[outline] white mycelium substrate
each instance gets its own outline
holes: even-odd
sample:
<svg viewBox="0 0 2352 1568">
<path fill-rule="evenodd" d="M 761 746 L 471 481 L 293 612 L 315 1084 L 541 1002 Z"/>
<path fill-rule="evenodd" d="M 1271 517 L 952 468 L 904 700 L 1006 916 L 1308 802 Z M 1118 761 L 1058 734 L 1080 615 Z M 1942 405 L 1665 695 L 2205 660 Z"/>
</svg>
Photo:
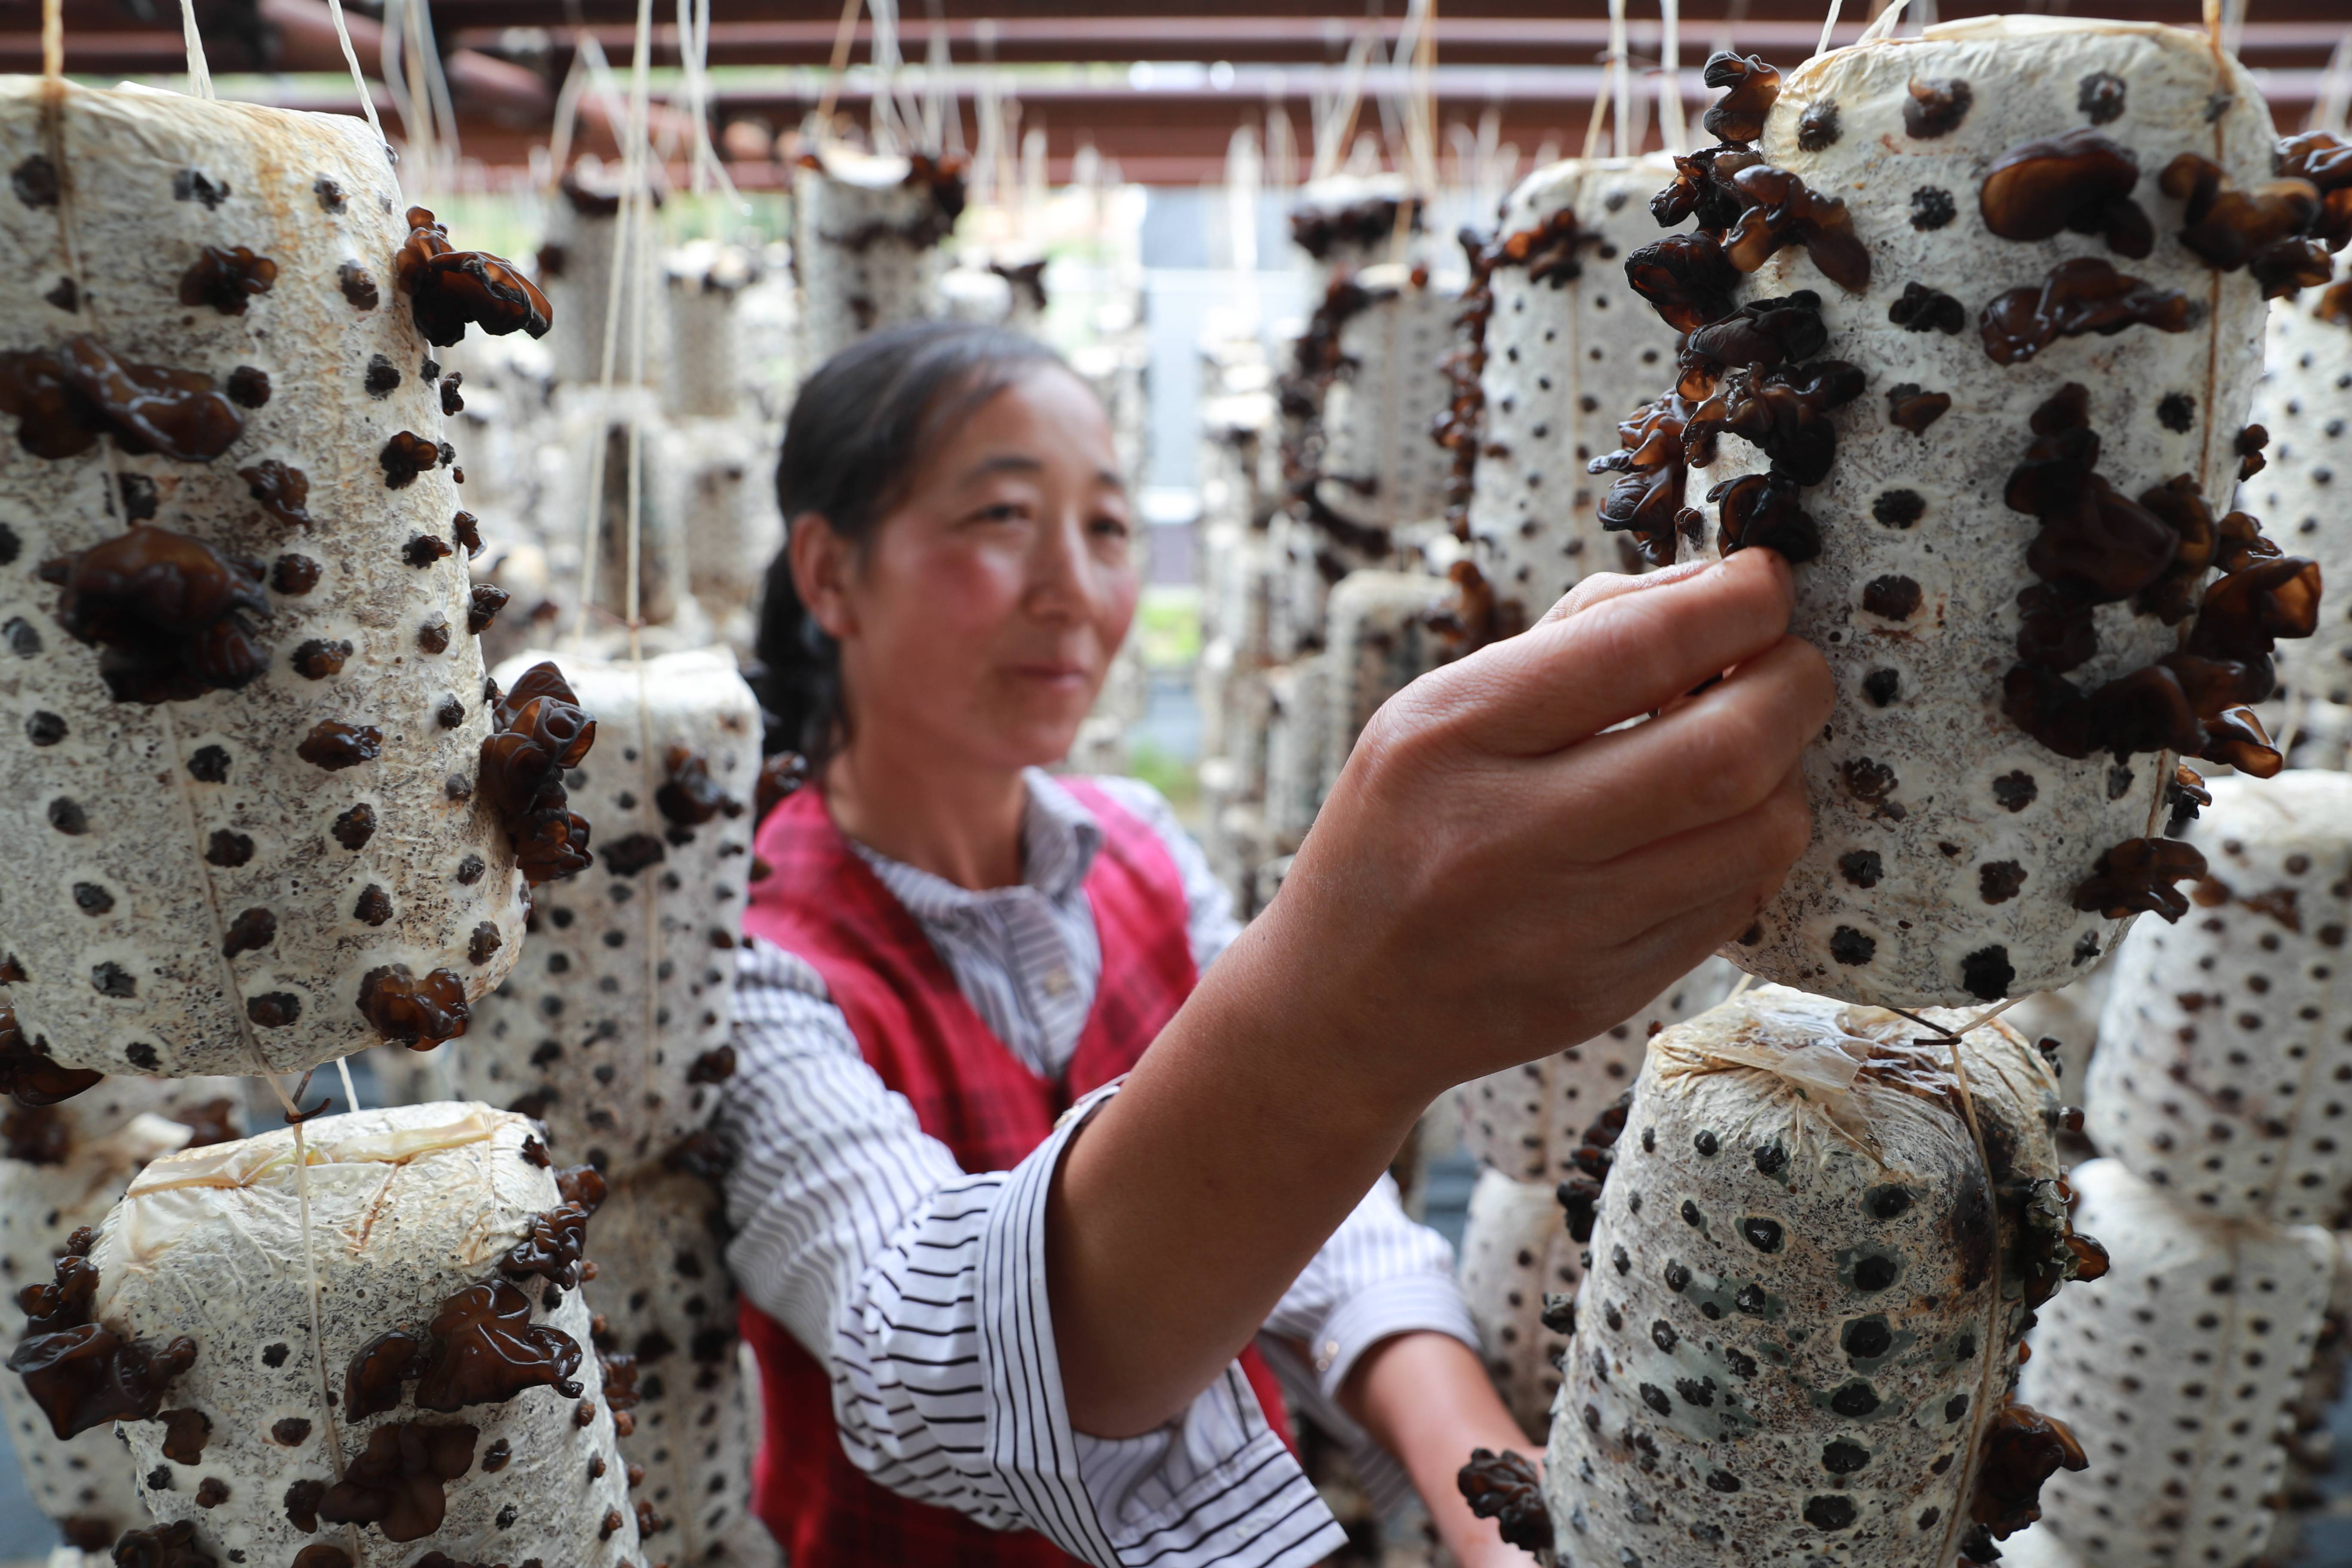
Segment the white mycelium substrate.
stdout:
<svg viewBox="0 0 2352 1568">
<path fill-rule="evenodd" d="M 2336 1267 L 2334 1237 L 2321 1228 L 2217 1219 L 2134 1177 L 2118 1161 L 2094 1160 L 2068 1176 L 2080 1199 L 2075 1219 L 2107 1246 L 2116 1266 L 2105 1279 L 2067 1287 L 2042 1313 L 2022 1379 L 2022 1395 L 2036 1407 L 2070 1424 L 2093 1462 L 2085 1472 L 2053 1476 L 2042 1490 L 2043 1516 L 2034 1533 L 2050 1535 L 2088 1568 L 2248 1563 L 2262 1552 L 2273 1521 L 2269 1500 L 2284 1474 L 2283 1421 L 2312 1349 Z"/>
<path fill-rule="evenodd" d="M 844 146 L 829 145 L 804 156 L 793 180 L 794 234 L 793 262 L 800 286 L 801 367 L 812 374 L 837 353 L 875 330 L 922 319 L 932 313 L 937 280 L 946 263 L 936 244 L 954 221 L 942 205 L 942 184 L 922 165 L 902 156 L 865 153 Z"/>
<path fill-rule="evenodd" d="M 241 432 L 209 461 L 121 451 L 108 437 L 61 459 L 14 449 L 0 471 L 0 694 L 24 742 L 0 751 L 0 840 L 14 871 L 0 917 L 7 983 L 26 1038 L 71 1065 L 173 1075 L 305 1069 L 378 1041 L 356 1003 L 364 975 L 388 965 L 453 974 L 469 999 L 497 984 L 520 944 L 523 882 L 496 811 L 471 785 L 489 724 L 457 516 L 467 497 L 436 453 L 446 416 L 394 259 L 410 233 L 391 167 L 359 121 L 143 90 L 60 88 L 54 138 L 43 130 L 41 83 L 22 77 L 0 85 L 0 166 L 58 169 L 68 201 L 0 200 L 0 309 L 26 349 L 50 350 L 81 333 L 123 359 L 207 377 L 258 406 L 214 402 L 210 417 L 242 419 Z M 250 684 L 152 705 L 110 697 L 100 658 L 58 624 L 60 589 L 36 575 L 42 563 L 115 540 L 141 521 L 260 566 L 261 581 L 230 564 L 220 583 L 258 606 L 244 614 L 268 666 Z M 276 265 L 268 291 L 234 297 L 241 314 L 181 300 L 207 248 L 247 249 Z M 274 515 L 255 495 L 276 473 L 279 464 L 307 479 L 308 526 Z M 392 445 L 414 439 L 424 470 L 387 466 Z M 371 887 L 389 900 L 381 924 L 354 912 Z M 127 614 L 152 625 L 162 603 L 139 600 Z M 30 417 L 8 416 L 0 432 L 20 440 Z M 72 278 L 64 223 L 83 276 Z"/>
<path fill-rule="evenodd" d="M 2340 705 L 2352 704 L 2352 269 L 2338 262 L 2336 284 L 2273 301 L 2270 306 L 2263 378 L 2255 393 L 2252 419 L 2270 434 L 2265 467 L 2243 485 L 2243 500 L 2283 547 L 2319 562 L 2327 590 L 2315 636 L 2282 644 L 2276 659 L 2283 694 Z"/>
<path fill-rule="evenodd" d="M 1647 203 L 1674 174 L 1670 161 L 1655 155 L 1640 159 L 1569 160 L 1535 171 L 1507 198 L 1497 225 L 1496 246 L 1573 217 L 1573 233 L 1532 269 L 1526 260 L 1501 259 L 1487 273 L 1477 455 L 1467 515 L 1474 561 L 1522 625 L 1534 620 L 1591 572 L 1643 570 L 1626 536 L 1605 533 L 1595 514 L 1608 480 L 1588 474 L 1587 462 L 1618 447 L 1617 422 L 1672 373 L 1676 336 L 1625 282 L 1623 257 L 1663 233 Z"/>
<path fill-rule="evenodd" d="M 243 1122 L 236 1080 L 221 1079 L 160 1079 L 118 1075 L 52 1108 L 11 1107 L 0 1123 L 9 1156 L 0 1160 L 0 1342 L 12 1349 L 25 1327 L 15 1300 L 24 1287 L 51 1282 L 56 1260 L 77 1228 L 100 1226 L 129 1182 L 150 1160 L 184 1149 L 197 1137 L 234 1136 Z M 35 1505 L 58 1524 L 71 1545 L 104 1552 L 123 1531 L 146 1522 L 129 1456 L 108 1425 L 60 1440 L 18 1377 L 0 1372 L 0 1414 Z"/>
<path fill-rule="evenodd" d="M 1650 1040 L 1665 1028 L 1710 1009 L 1725 999 L 1738 978 L 1736 971 L 1721 959 L 1710 959 L 1625 1021 L 1588 1040 L 1548 1057 L 1475 1080 L 1464 1087 L 1464 1145 L 1482 1164 L 1517 1180 L 1551 1185 L 1570 1173 L 1570 1157 L 1594 1120 L 1633 1087 Z"/>
<path fill-rule="evenodd" d="M 2198 33 L 2146 25 L 2031 17 L 1979 17 L 1815 58 L 1787 76 L 1757 148 L 1768 162 L 1843 203 L 1871 263 L 1867 291 L 1852 294 L 1825 277 L 1801 245 L 1781 249 L 1739 285 L 1740 301 L 1816 291 L 1828 334 L 1822 353 L 1864 373 L 1864 392 L 1832 415 L 1838 447 L 1825 481 L 1801 492 L 1821 534 L 1820 555 L 1796 568 L 1796 630 L 1825 652 L 1840 692 L 1824 740 L 1805 754 L 1815 837 L 1734 960 L 1760 977 L 1872 1003 L 1961 1005 L 2053 988 L 2076 976 L 2109 942 L 2113 923 L 2073 901 L 2104 850 L 2144 835 L 2174 767 L 2171 755 L 2062 757 L 2003 715 L 2003 674 L 2017 663 L 2018 594 L 2040 583 L 2026 563 L 2035 521 L 2003 504 L 2004 484 L 2027 454 L 2033 413 L 2070 382 L 2088 388 L 2088 422 L 2103 443 L 2095 471 L 2129 498 L 2189 474 L 2220 515 L 2240 465 L 2234 447 L 2261 368 L 2262 289 L 2244 270 L 2220 272 L 2178 240 L 2184 204 L 2159 192 L 2157 176 L 2184 150 L 2212 158 L 2240 191 L 2271 179 L 2275 134 L 2257 85 Z M 2081 233 L 2026 243 L 1995 237 L 1979 216 L 1979 191 L 1992 163 L 2024 142 L 2090 128 L 2137 156 L 2135 197 L 2154 227 L 2152 253 L 2136 259 Z M 2194 302 L 2190 330 L 2059 337 L 2029 360 L 2003 365 L 1989 355 L 1979 316 L 1997 295 L 2042 283 L 2058 263 L 2087 257 Z M 2067 676 L 2085 692 L 2175 650 L 2179 632 L 2124 602 L 2096 609 L 2097 653 Z M 1943 134 L 1916 135 L 1906 125 L 1913 82 L 1964 81 L 1969 107 Z M 1727 435 L 1713 466 L 1690 470 L 1688 501 L 1714 517 L 1708 488 L 1768 467 L 1759 448 Z M 1906 384 L 1951 396 L 1951 407 L 1917 435 L 1891 422 L 1888 394 Z M 1958 300 L 1958 331 L 1889 319 L 1914 284 Z M 1800 144 L 1801 119 L 1834 103 L 1838 134 L 1815 151 Z M 2118 82 L 2116 114 L 2086 84 L 2103 73 Z"/>
<path fill-rule="evenodd" d="M 1518 1181 L 1490 1169 L 1482 1172 L 1472 1193 L 1462 1242 L 1459 1278 L 1465 1302 L 1478 1331 L 1484 1360 L 1499 1393 L 1522 1429 L 1539 1439 L 1547 1429 L 1561 1379 L 1557 1363 L 1569 1342 L 1542 1322 L 1546 1293 L 1570 1297 L 1580 1280 L 1580 1246 L 1571 1239 L 1551 1184 Z"/>
<path fill-rule="evenodd" d="M 539 889 L 528 952 L 499 991 L 484 1001 L 457 1059 L 464 1091 L 493 1104 L 520 1107 L 547 1124 L 551 1148 L 563 1163 L 593 1162 L 616 1178 L 656 1163 L 709 1120 L 731 1068 L 731 963 L 750 870 L 751 808 L 761 750 L 758 703 L 724 651 L 703 649 L 631 662 L 552 656 L 600 725 L 594 751 L 571 776 L 572 805 L 591 821 L 595 866 L 574 879 Z M 711 788 L 700 797 L 675 787 L 673 763 L 698 763 Z M 508 681 L 546 655 L 526 654 L 499 671 Z"/>
<path fill-rule="evenodd" d="M 95 1320 L 140 1341 L 194 1340 L 195 1360 L 164 1392 L 165 1410 L 193 1410 L 210 1426 L 194 1464 L 165 1457 L 165 1422 L 123 1422 L 148 1510 L 161 1521 L 193 1521 L 196 1548 L 218 1560 L 236 1551 L 253 1563 L 288 1563 L 314 1544 L 342 1552 L 352 1568 L 396 1568 L 432 1550 L 460 1562 L 527 1560 L 609 1568 L 640 1561 L 632 1508 L 582 1293 L 501 1273 L 502 1257 L 560 1197 L 554 1175 L 525 1152 L 530 1123 L 479 1106 L 445 1103 L 323 1118 L 306 1128 L 309 1250 L 289 1130 L 166 1158 L 148 1165 L 107 1223 L 90 1259 L 99 1271 Z M 353 1421 L 346 1372 L 362 1348 L 395 1329 L 425 1341 L 444 1303 L 469 1288 L 498 1284 L 520 1290 L 532 1330 L 561 1334 L 580 1349 L 577 1396 L 546 1385 L 448 1413 L 419 1409 L 414 1383 L 393 1408 Z M 437 1488 L 409 1468 L 402 1488 L 443 1495 L 446 1511 L 436 1527 L 404 1542 L 390 1541 L 380 1524 L 298 1523 L 289 1508 L 289 1487 L 317 1482 L 333 1509 L 337 1486 L 383 1430 L 405 1425 L 427 1432 L 460 1426 L 474 1432 L 464 1471 Z M 341 1441 L 342 1466 L 327 1451 Z"/>
<path fill-rule="evenodd" d="M 1444 511 L 1453 459 L 1433 437 L 1433 426 L 1450 403 L 1452 386 L 1444 364 L 1462 304 L 1462 278 L 1383 264 L 1364 268 L 1351 281 L 1365 298 L 1336 332 L 1339 368 L 1323 400 L 1320 473 L 1316 490 L 1323 504 L 1360 526 L 1389 530 L 1436 521 Z"/>
<path fill-rule="evenodd" d="M 2266 782 L 2225 775 L 2210 781 L 2213 800 L 2185 837 L 2204 854 L 2209 875 L 2191 889 L 2192 910 L 2177 926 L 2141 921 L 2118 954 L 2086 1090 L 2086 1130 L 2097 1146 L 2186 1209 L 2205 1215 L 2294 1224 L 2336 1224 L 2352 1184 L 2352 973 L 2347 970 L 2346 930 L 2352 927 L 2352 774 L 2294 769 Z"/>
<path fill-rule="evenodd" d="M 1334 587 L 1328 603 L 1325 747 L 1321 768 L 1325 786 L 1337 778 L 1360 732 L 1381 706 L 1415 679 L 1458 655 L 1461 638 L 1442 628 L 1455 624 L 1462 598 L 1458 587 L 1447 578 L 1404 572 L 1365 571 L 1351 574 Z"/>
<path fill-rule="evenodd" d="M 772 1565 L 779 1561 L 774 1541 L 749 1508 L 752 1439 L 737 1332 L 736 1289 L 724 1266 L 725 1227 L 720 1200 L 698 1176 L 652 1171 L 614 1183 L 591 1226 L 598 1275 L 589 1289 L 592 1303 L 604 1321 L 607 1354 L 630 1357 L 635 1373 L 629 1431 L 620 1437 L 622 1458 L 646 1472 L 633 1495 L 652 1507 L 643 1547 L 648 1561 L 688 1564 Z"/>
<path fill-rule="evenodd" d="M 2004 1422 L 2026 1304 L 2023 1271 L 2063 1247 L 2063 1217 L 2054 1200 L 2054 1077 L 2029 1046 L 1996 1023 L 1970 1033 L 1958 1050 L 1968 1085 L 1963 1100 L 1951 1047 L 1903 1017 L 1762 985 L 1654 1040 L 1602 1194 L 1545 1468 L 1559 1563 L 1581 1568 L 1640 1561 L 1649 1568 L 1813 1562 L 1948 1568 L 1969 1531 L 1981 1447 Z"/>
</svg>

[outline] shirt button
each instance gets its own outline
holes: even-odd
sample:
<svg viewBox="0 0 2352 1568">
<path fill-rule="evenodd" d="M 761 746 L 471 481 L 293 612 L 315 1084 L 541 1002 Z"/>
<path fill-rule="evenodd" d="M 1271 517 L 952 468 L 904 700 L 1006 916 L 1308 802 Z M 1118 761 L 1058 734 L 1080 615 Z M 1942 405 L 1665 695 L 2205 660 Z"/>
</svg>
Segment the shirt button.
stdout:
<svg viewBox="0 0 2352 1568">
<path fill-rule="evenodd" d="M 1043 981 L 1044 989 L 1050 995 L 1058 997 L 1067 994 L 1073 989 L 1073 982 L 1066 969 L 1057 967 L 1045 974 Z"/>
<path fill-rule="evenodd" d="M 1320 1347 L 1315 1362 L 1316 1370 L 1319 1373 L 1328 1372 L 1335 1363 L 1341 1346 L 1336 1340 L 1326 1340 Z"/>
</svg>

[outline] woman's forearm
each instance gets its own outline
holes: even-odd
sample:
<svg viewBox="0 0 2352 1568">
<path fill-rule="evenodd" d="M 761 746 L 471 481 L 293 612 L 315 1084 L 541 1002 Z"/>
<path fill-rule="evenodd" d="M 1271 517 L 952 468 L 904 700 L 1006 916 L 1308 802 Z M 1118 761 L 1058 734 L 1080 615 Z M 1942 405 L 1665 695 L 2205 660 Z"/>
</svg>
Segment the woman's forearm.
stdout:
<svg viewBox="0 0 2352 1568">
<path fill-rule="evenodd" d="M 1790 601 L 1785 564 L 1748 551 L 1717 566 L 1654 581 L 1592 578 L 1544 624 L 1423 679 L 1381 710 L 1359 742 L 1273 908 L 1236 941 L 1063 1160 L 1048 1200 L 1047 1283 L 1068 1411 L 1079 1430 L 1113 1438 L 1152 1430 L 1180 1412 L 1249 1341 L 1297 1273 L 1371 1184 L 1430 1100 L 1447 1085 L 1547 1054 L 1617 1023 L 1750 921 L 1810 837 L 1799 753 L 1834 700 L 1820 655 L 1784 636 Z M 1612 734 L 1612 725 L 1650 712 L 1657 718 Z"/>
<path fill-rule="evenodd" d="M 1063 1379 L 1074 1426 L 1099 1436 L 1128 1436 L 1160 1426 L 1248 1343 L 1290 1284 L 1381 1174 L 1427 1100 L 1346 1071 L 1337 1041 L 1309 1039 L 1303 1012 L 1267 994 L 1282 968 L 1265 922 L 1244 932 L 1218 962 L 1215 985 L 1203 985 L 1066 1154 L 1049 1199 L 1047 1258 Z"/>
<path fill-rule="evenodd" d="M 1540 1467 L 1543 1448 L 1520 1432 L 1472 1349 L 1449 1335 L 1425 1331 L 1399 1335 L 1374 1347 L 1351 1370 L 1339 1395 L 1342 1407 L 1407 1469 L 1443 1542 L 1464 1568 L 1480 1568 L 1486 1563 L 1526 1563 L 1526 1554 L 1503 1543 L 1496 1522 L 1475 1516 L 1455 1480 L 1475 1448 L 1518 1451 Z"/>
</svg>

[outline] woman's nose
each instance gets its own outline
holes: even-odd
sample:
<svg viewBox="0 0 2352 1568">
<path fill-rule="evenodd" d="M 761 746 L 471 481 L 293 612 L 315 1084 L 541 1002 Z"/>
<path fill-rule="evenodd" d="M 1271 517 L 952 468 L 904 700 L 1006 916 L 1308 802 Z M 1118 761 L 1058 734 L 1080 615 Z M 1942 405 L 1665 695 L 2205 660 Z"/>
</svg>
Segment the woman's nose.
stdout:
<svg viewBox="0 0 2352 1568">
<path fill-rule="evenodd" d="M 1101 568 L 1087 547 L 1084 515 L 1074 512 L 1056 519 L 1053 526 L 1041 530 L 1030 562 L 1028 588 L 1024 597 L 1031 613 L 1055 619 L 1080 619 L 1087 617 L 1105 590 Z"/>
</svg>

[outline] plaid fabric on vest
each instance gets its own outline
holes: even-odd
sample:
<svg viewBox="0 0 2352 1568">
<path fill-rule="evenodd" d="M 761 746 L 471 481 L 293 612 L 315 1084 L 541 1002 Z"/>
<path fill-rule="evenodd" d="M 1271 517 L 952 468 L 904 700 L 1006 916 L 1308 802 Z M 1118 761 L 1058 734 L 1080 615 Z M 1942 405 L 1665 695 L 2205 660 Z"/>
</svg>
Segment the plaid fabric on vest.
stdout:
<svg viewBox="0 0 2352 1568">
<path fill-rule="evenodd" d="M 776 806 L 757 833 L 756 851 L 772 871 L 754 885 L 744 930 L 803 958 L 822 976 L 871 1068 L 911 1104 L 925 1132 L 945 1143 L 966 1172 L 1010 1170 L 1047 1138 L 1058 1115 L 1077 1097 L 1129 1070 L 1195 984 L 1181 877 L 1151 830 L 1083 780 L 1060 781 L 1099 821 L 1105 837 L 1083 883 L 1099 934 L 1102 963 L 1097 996 L 1063 1082 L 1046 1081 L 1029 1069 L 986 1027 L 916 921 L 842 837 L 815 788 L 803 789 Z M 960 1513 L 905 1499 L 880 1487 L 848 1459 L 835 1433 L 828 1369 L 747 1300 L 741 1327 L 762 1368 L 763 1436 L 754 1477 L 755 1509 L 785 1548 L 793 1568 L 874 1568 L 939 1564 L 967 1568 L 1041 1568 L 1075 1562 L 1035 1531 L 992 1531 Z M 1253 1350 L 1244 1365 L 1278 1430 L 1285 1429 L 1272 1377 Z"/>
</svg>

